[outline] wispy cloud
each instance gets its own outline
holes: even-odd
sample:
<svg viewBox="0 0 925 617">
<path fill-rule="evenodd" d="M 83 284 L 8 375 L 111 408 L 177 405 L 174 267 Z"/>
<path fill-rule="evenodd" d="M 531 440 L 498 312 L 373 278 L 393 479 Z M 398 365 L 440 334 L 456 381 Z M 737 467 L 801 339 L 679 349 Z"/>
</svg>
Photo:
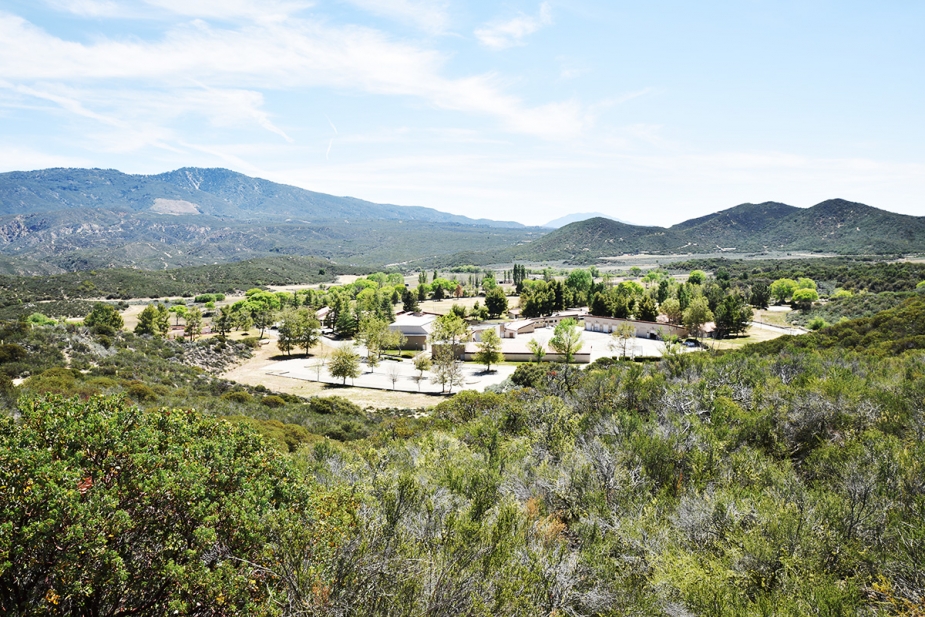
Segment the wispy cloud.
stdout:
<svg viewBox="0 0 925 617">
<path fill-rule="evenodd" d="M 372 14 L 393 19 L 403 23 L 409 23 L 430 34 L 439 34 L 444 32 L 448 29 L 450 21 L 449 14 L 449 2 L 445 0 L 346 0 L 351 4 Z"/>
<path fill-rule="evenodd" d="M 314 2 L 306 0 L 262 0 L 258 3 L 251 0 L 142 0 L 147 4 L 180 15 L 203 18 L 223 19 L 227 20 L 242 18 L 263 21 L 273 21 L 290 16 L 314 6 Z"/>
<path fill-rule="evenodd" d="M 124 12 L 124 8 L 117 3 L 111 0 L 46 0 L 47 4 L 55 9 L 86 17 L 109 17 L 119 15 Z"/>
<path fill-rule="evenodd" d="M 221 90 L 272 90 L 314 87 L 333 87 L 375 94 L 419 97 L 436 108 L 487 115 L 496 118 L 506 130 L 555 139 L 573 136 L 586 127 L 591 117 L 575 100 L 530 107 L 517 97 L 505 92 L 499 79 L 492 74 L 450 79 L 443 74 L 444 54 L 395 39 L 377 30 L 356 26 L 332 26 L 322 22 L 293 18 L 280 22 L 247 23 L 236 27 L 220 27 L 198 20 L 169 29 L 162 39 L 154 41 L 101 39 L 85 44 L 55 37 L 19 17 L 0 13 L 0 78 L 28 83 L 40 80 L 68 83 L 107 83 L 108 89 L 118 89 L 111 84 L 123 84 L 127 89 L 143 82 L 147 89 L 157 88 L 174 93 L 178 105 L 189 94 L 177 84 L 189 80 Z M 253 118 L 270 131 L 277 132 L 267 116 L 254 113 Z"/>
<path fill-rule="evenodd" d="M 527 15 L 522 13 L 510 19 L 494 21 L 489 23 L 475 31 L 475 35 L 480 43 L 487 47 L 498 50 L 524 45 L 523 39 L 544 27 L 552 24 L 552 15 L 548 1 L 540 5 L 538 14 L 534 16 Z"/>
</svg>

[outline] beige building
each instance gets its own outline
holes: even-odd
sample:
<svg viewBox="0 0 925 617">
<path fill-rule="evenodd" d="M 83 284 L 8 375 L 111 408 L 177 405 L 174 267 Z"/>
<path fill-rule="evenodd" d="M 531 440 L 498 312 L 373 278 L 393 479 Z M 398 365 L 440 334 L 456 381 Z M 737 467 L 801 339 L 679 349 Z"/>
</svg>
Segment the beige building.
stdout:
<svg viewBox="0 0 925 617">
<path fill-rule="evenodd" d="M 533 320 L 526 319 L 504 323 L 502 329 L 502 338 L 508 339 L 512 339 L 518 336 L 535 332 L 536 324 Z"/>
<path fill-rule="evenodd" d="M 662 340 L 669 335 L 674 335 L 684 339 L 689 335 L 685 327 L 663 323 L 610 317 L 586 315 L 584 318 L 585 330 L 594 332 L 613 333 L 623 324 L 631 324 L 635 329 L 637 337 Z"/>
</svg>

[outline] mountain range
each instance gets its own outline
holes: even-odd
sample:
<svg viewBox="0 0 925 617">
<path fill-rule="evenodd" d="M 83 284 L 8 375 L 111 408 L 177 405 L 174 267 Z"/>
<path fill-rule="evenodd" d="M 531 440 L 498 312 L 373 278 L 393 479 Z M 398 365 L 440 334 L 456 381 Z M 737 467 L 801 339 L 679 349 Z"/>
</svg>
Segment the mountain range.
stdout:
<svg viewBox="0 0 925 617">
<path fill-rule="evenodd" d="M 0 274 L 44 274 L 122 266 L 152 269 L 219 263 L 275 255 L 309 255 L 362 266 L 491 264 L 515 261 L 559 261 L 582 263 L 633 253 L 684 254 L 798 251 L 883 255 L 925 252 L 925 218 L 897 214 L 837 198 L 803 209 L 776 202 L 741 205 L 667 227 L 638 226 L 598 216 L 572 222 L 554 230 L 527 227 L 515 222 L 473 219 L 428 208 L 378 204 L 349 197 L 337 197 L 259 179 L 223 169 L 185 168 L 157 175 L 132 175 L 113 170 L 85 169 L 54 169 L 0 174 Z"/>
<path fill-rule="evenodd" d="M 349 197 L 337 197 L 259 179 L 223 169 L 186 168 L 158 175 L 131 175 L 108 169 L 58 169 L 0 174 L 0 272 L 45 274 L 74 270 L 121 266 L 160 268 L 218 263 L 271 255 L 312 255 L 351 263 L 377 265 L 460 251 L 468 247 L 501 248 L 545 232 L 513 222 L 477 220 L 428 208 L 378 204 Z"/>
</svg>

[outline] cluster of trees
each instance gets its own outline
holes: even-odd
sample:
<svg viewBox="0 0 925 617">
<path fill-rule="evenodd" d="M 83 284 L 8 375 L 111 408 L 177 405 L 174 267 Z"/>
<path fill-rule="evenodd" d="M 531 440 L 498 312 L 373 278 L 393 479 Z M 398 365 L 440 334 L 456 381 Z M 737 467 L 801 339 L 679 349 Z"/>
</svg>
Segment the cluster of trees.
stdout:
<svg viewBox="0 0 925 617">
<path fill-rule="evenodd" d="M 751 305 L 766 306 L 770 287 L 766 281 L 752 281 L 747 285 L 732 280 L 727 272 L 720 269 L 712 279 L 700 270 L 692 271 L 686 282 L 677 281 L 662 269 L 649 270 L 642 278 L 642 282 L 628 280 L 613 285 L 609 279 L 596 281 L 591 270 L 575 269 L 563 280 L 534 280 L 525 282 L 520 297 L 521 308 L 525 317 L 539 317 L 573 306 L 587 304 L 592 315 L 655 321 L 660 313 L 665 315 L 670 323 L 682 324 L 694 333 L 699 332 L 705 323 L 715 321 L 718 335 L 725 336 L 738 334 L 744 331 L 752 318 Z"/>
</svg>

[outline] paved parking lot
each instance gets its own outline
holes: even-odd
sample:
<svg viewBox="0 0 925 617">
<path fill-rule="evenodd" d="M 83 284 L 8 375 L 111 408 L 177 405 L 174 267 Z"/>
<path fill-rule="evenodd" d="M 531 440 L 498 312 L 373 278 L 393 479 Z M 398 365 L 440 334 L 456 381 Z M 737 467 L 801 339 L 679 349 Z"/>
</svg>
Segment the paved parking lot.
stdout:
<svg viewBox="0 0 925 617">
<path fill-rule="evenodd" d="M 409 359 L 401 360 L 383 359 L 380 365 L 371 371 L 364 361 L 361 365 L 362 374 L 353 380 L 347 380 L 348 384 L 358 387 L 412 392 L 441 393 L 441 385 L 431 383 L 431 375 L 428 371 L 421 377 Z M 277 362 L 266 370 L 267 374 L 301 380 L 341 384 L 343 379 L 331 377 L 323 361 L 315 358 L 298 358 Z M 462 369 L 464 385 L 453 387 L 454 391 L 465 389 L 483 391 L 487 386 L 500 383 L 513 374 L 517 365 L 510 364 L 493 367 L 492 372 L 485 374 L 483 365 L 464 363 Z M 590 351 L 590 358 L 592 362 L 599 358 L 617 355 L 621 352 L 610 347 L 612 337 L 605 333 L 582 331 L 583 349 Z M 629 340 L 626 353 L 630 357 L 661 357 L 665 345 L 660 341 L 636 338 Z M 533 338 L 546 344 L 553 335 L 553 328 L 539 328 L 534 333 L 518 338 L 521 342 Z M 322 336 L 322 345 L 332 348 L 351 343 L 349 341 L 338 341 Z M 365 357 L 365 349 L 357 347 L 361 357 Z"/>
</svg>

